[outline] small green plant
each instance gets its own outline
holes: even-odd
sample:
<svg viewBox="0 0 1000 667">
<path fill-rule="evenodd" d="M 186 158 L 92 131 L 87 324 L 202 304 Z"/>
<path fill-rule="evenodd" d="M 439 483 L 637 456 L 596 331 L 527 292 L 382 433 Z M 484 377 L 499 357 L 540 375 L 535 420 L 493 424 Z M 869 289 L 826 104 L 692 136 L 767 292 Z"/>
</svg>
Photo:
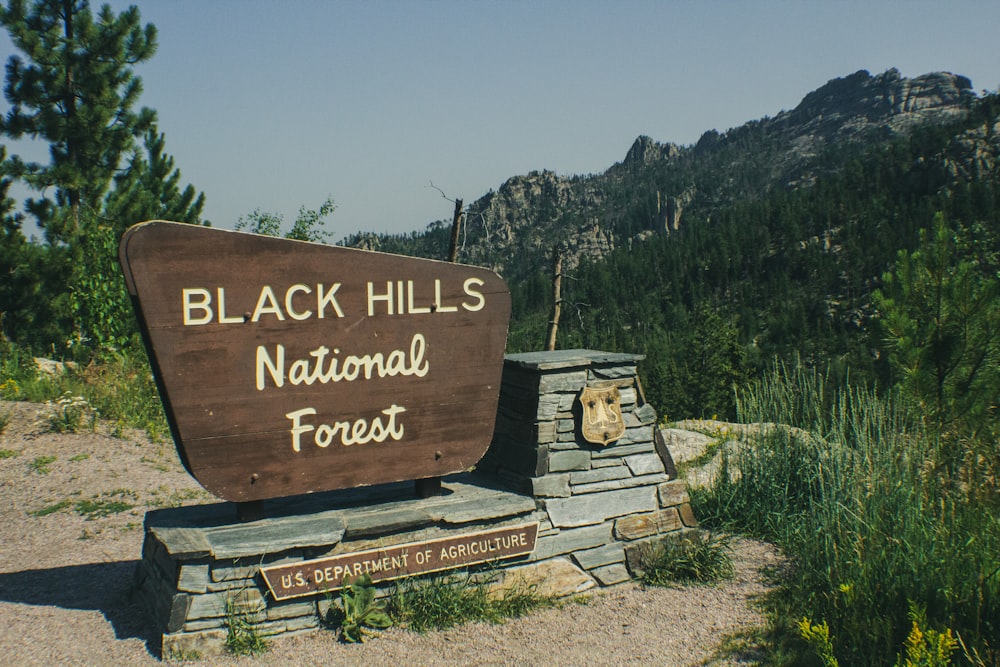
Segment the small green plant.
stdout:
<svg viewBox="0 0 1000 667">
<path fill-rule="evenodd" d="M 72 456 L 69 461 L 77 462 L 89 459 L 89 454 L 82 453 Z"/>
<path fill-rule="evenodd" d="M 9 378 L 0 384 L 0 398 L 8 400 L 19 400 L 21 395 L 21 389 L 17 382 L 13 378 Z"/>
<path fill-rule="evenodd" d="M 677 583 L 710 583 L 733 577 L 734 571 L 727 538 L 709 533 L 695 532 L 680 538 L 667 538 L 648 551 L 643 561 L 642 583 L 654 586 L 667 586 Z"/>
<path fill-rule="evenodd" d="M 803 617 L 799 622 L 797 628 L 799 636 L 814 651 L 821 661 L 824 667 L 839 667 L 839 662 L 834 655 L 832 640 L 830 636 L 828 624 L 824 621 L 820 624 L 814 624 L 807 618 Z"/>
<path fill-rule="evenodd" d="M 387 610 L 386 602 L 376 600 L 376 589 L 369 575 L 364 574 L 349 583 L 345 581 L 341 593 L 341 606 L 331 605 L 326 620 L 332 625 L 338 625 L 340 629 L 340 637 L 342 641 L 352 643 L 364 642 L 367 636 L 375 634 L 370 629 L 383 629 L 391 626 L 393 622 Z"/>
<path fill-rule="evenodd" d="M 54 408 L 48 419 L 48 426 L 53 433 L 76 433 L 81 429 L 86 419 L 92 426 L 96 424 L 96 413 L 85 398 L 81 396 L 72 396 L 66 393 L 53 404 L 49 403 Z"/>
<path fill-rule="evenodd" d="M 951 657 L 958 647 L 958 642 L 953 636 L 951 629 L 940 632 L 931 629 L 923 630 L 928 624 L 925 610 L 911 603 L 909 613 L 909 617 L 912 623 L 911 631 L 904 643 L 904 654 L 898 655 L 896 667 L 946 667 L 951 664 Z"/>
<path fill-rule="evenodd" d="M 57 457 L 53 455 L 44 455 L 42 456 L 38 456 L 29 463 L 29 468 L 39 474 L 47 474 L 51 471 L 48 466 L 57 460 Z"/>
<path fill-rule="evenodd" d="M 21 453 L 16 450 L 2 449 L 0 452 L 0 460 L 17 457 Z"/>
<path fill-rule="evenodd" d="M 240 591 L 226 599 L 225 606 L 225 621 L 227 628 L 225 647 L 230 654 L 238 656 L 258 656 L 268 651 L 268 643 L 259 630 L 256 614 L 246 610 L 238 599 L 244 591 Z"/>
<path fill-rule="evenodd" d="M 72 504 L 68 498 L 44 507 L 38 510 L 33 511 L 28 513 L 32 516 L 43 517 L 58 512 L 68 507 Z"/>
<path fill-rule="evenodd" d="M 118 489 L 111 492 L 89 499 L 78 500 L 74 506 L 75 511 L 89 521 L 98 518 L 120 513 L 131 509 L 136 505 L 128 500 L 135 500 L 137 496 L 136 492 L 125 489 Z"/>
<path fill-rule="evenodd" d="M 196 662 L 201 660 L 202 656 L 200 652 L 194 649 L 186 650 L 175 647 L 171 647 L 167 653 L 170 662 Z"/>
<path fill-rule="evenodd" d="M 4 433 L 9 424 L 11 419 L 10 412 L 6 411 L 0 413 L 0 436 Z"/>
</svg>

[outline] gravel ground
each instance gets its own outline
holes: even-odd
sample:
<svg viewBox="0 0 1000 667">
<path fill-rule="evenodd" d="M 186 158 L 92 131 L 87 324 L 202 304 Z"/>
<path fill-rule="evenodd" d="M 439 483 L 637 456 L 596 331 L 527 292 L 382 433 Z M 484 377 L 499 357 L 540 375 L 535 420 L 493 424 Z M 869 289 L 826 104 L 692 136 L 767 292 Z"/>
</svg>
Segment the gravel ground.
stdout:
<svg viewBox="0 0 1000 667">
<path fill-rule="evenodd" d="M 158 642 L 141 609 L 129 600 L 131 577 L 141 553 L 143 515 L 149 508 L 214 501 L 181 467 L 172 443 L 155 444 L 139 433 L 112 434 L 103 426 L 73 434 L 52 432 L 45 406 L 0 401 L 0 416 L 10 416 L 0 438 L 0 526 L 4 527 L 0 562 L 0 665 L 158 665 Z M 765 573 L 781 563 L 772 546 L 740 539 L 734 543 L 735 579 L 718 586 L 659 589 L 627 584 L 592 596 L 583 604 L 570 604 L 499 625 L 470 624 L 451 630 L 420 635 L 395 628 L 362 645 L 340 645 L 331 631 L 275 640 L 269 652 L 258 658 L 213 657 L 201 664 L 274 666 L 379 664 L 450 665 L 750 665 L 757 658 L 752 651 L 722 652 L 764 622 L 752 601 L 767 590 Z"/>
</svg>

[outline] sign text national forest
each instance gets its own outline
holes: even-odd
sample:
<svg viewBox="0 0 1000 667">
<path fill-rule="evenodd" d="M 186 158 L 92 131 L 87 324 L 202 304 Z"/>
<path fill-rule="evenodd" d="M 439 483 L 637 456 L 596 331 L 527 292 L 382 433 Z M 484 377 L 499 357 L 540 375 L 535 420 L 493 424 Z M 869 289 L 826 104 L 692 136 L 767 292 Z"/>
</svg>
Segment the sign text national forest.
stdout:
<svg viewBox="0 0 1000 667">
<path fill-rule="evenodd" d="M 120 259 L 154 366 L 180 456 L 189 472 L 207 489 L 227 500 L 244 501 L 449 474 L 472 467 L 485 452 L 492 436 L 511 304 L 505 283 L 493 272 L 475 267 L 234 232 L 184 224 L 155 221 L 133 226 L 121 240 Z"/>
</svg>

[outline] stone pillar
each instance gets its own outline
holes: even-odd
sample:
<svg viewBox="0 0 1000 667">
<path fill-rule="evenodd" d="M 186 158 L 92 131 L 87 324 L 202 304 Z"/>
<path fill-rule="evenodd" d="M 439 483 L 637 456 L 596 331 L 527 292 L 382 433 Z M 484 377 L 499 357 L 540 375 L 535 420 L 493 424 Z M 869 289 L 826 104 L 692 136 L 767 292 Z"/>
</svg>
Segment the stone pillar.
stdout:
<svg viewBox="0 0 1000 667">
<path fill-rule="evenodd" d="M 644 358 L 640 355 L 582 350 L 564 350 L 507 355 L 505 361 L 496 426 L 491 447 L 477 469 L 518 491 L 532 495 L 545 514 L 534 559 L 541 561 L 565 553 L 574 566 L 601 585 L 620 583 L 637 574 L 639 557 L 644 545 L 662 539 L 666 534 L 697 526 L 683 481 L 671 480 L 653 442 L 657 413 L 642 397 L 636 364 Z M 619 388 L 622 414 L 627 428 L 621 438 L 605 446 L 584 441 L 581 431 L 582 407 L 579 398 L 584 387 L 605 387 L 610 384 Z"/>
</svg>

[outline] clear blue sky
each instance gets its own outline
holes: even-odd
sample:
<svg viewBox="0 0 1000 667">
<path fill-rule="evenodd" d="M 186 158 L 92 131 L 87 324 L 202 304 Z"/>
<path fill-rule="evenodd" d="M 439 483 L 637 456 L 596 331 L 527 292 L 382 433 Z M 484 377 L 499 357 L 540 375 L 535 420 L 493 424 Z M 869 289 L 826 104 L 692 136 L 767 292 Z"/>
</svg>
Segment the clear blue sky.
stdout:
<svg viewBox="0 0 1000 667">
<path fill-rule="evenodd" d="M 137 3 L 144 20 L 159 29 L 159 53 L 136 69 L 144 83 L 143 104 L 157 110 L 167 149 L 188 181 L 207 194 L 206 216 L 216 226 L 232 228 L 240 216 L 258 208 L 283 215 L 288 228 L 300 206 L 316 208 L 330 195 L 339 207 L 327 224 L 337 238 L 354 231 L 413 231 L 451 215 L 452 207 L 429 183 L 469 203 L 514 175 L 547 168 L 563 175 L 598 173 L 621 160 L 637 135 L 689 145 L 708 129 L 724 130 L 796 106 L 803 96 L 831 79 L 865 69 L 875 74 L 895 66 L 908 78 L 939 69 L 969 76 L 976 91 L 1000 86 L 1000 1 L 800 2 L 643 1 L 561 2 L 412 1 L 138 0 L 133 3 L 113 1 L 114 9 Z M 3 33 L 0 48 L 4 63 L 13 49 Z"/>
</svg>

